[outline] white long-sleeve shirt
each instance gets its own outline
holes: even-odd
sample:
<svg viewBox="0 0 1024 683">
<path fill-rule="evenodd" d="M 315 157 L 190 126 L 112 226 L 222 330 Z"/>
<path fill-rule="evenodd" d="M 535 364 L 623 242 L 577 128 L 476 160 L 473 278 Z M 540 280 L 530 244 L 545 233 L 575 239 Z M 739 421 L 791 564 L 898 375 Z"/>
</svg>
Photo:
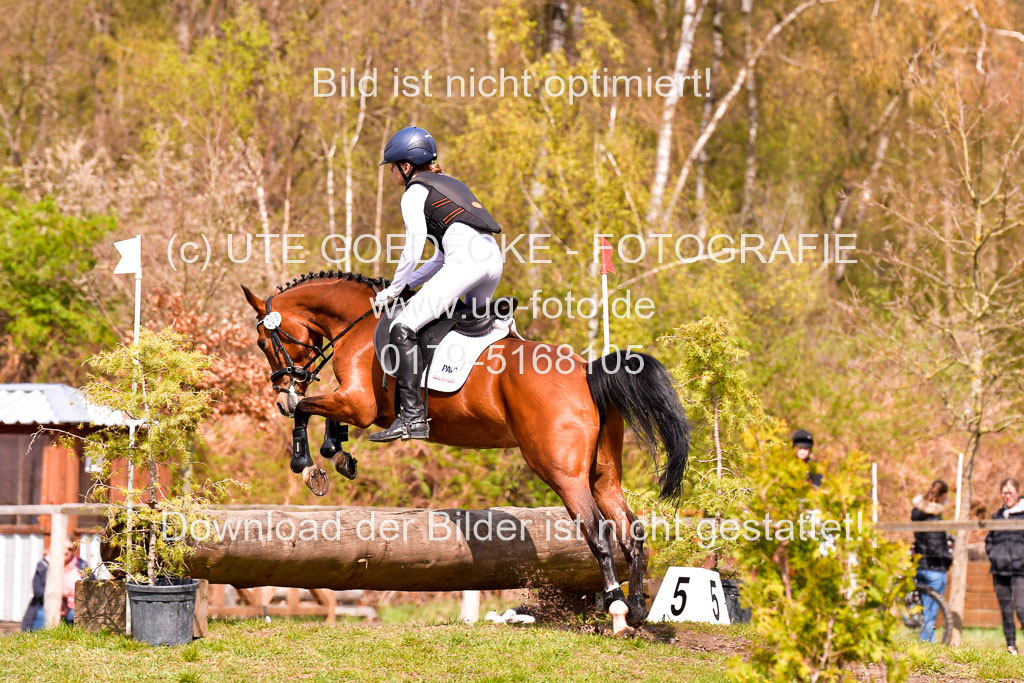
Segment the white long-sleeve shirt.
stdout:
<svg viewBox="0 0 1024 683">
<path fill-rule="evenodd" d="M 406 241 L 388 292 L 393 297 L 398 297 L 406 286 L 415 287 L 427 280 L 444 264 L 444 253 L 438 248 L 433 257 L 416 271 L 416 266 L 422 257 L 428 236 L 424 206 L 430 190 L 422 184 L 415 184 L 407 188 L 401 199 L 401 210 L 406 229 Z"/>
</svg>

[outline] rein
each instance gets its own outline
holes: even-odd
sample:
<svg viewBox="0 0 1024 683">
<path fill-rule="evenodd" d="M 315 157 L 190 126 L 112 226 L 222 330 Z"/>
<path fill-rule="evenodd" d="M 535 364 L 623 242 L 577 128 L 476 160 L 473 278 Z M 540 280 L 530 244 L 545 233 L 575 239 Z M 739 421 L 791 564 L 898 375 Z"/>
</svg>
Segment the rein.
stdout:
<svg viewBox="0 0 1024 683">
<path fill-rule="evenodd" d="M 295 393 L 295 384 L 320 380 L 318 374 L 333 357 L 336 343 L 359 323 L 375 311 L 372 307 L 353 321 L 321 347 L 299 341 L 280 327 L 282 319 L 280 313 L 272 311 L 273 294 L 265 300 L 266 316 L 255 324 L 258 328 L 261 324 L 269 334 L 276 359 L 283 367 L 271 373 L 270 378 L 275 391 L 281 393 Z M 296 365 L 285 348 L 281 337 L 282 335 L 294 344 L 312 350 L 313 356 L 301 366 Z M 291 381 L 287 389 L 278 385 L 277 380 L 285 376 L 289 377 Z"/>
</svg>

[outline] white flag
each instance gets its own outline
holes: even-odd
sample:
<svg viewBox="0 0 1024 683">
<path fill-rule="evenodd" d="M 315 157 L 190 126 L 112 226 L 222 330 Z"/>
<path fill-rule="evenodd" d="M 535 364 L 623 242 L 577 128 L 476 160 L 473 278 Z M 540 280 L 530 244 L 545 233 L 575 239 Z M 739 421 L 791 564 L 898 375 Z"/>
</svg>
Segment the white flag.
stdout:
<svg viewBox="0 0 1024 683">
<path fill-rule="evenodd" d="M 121 256 L 120 260 L 115 269 L 114 274 L 141 274 L 141 236 L 138 235 L 133 238 L 116 242 L 113 244 Z"/>
</svg>

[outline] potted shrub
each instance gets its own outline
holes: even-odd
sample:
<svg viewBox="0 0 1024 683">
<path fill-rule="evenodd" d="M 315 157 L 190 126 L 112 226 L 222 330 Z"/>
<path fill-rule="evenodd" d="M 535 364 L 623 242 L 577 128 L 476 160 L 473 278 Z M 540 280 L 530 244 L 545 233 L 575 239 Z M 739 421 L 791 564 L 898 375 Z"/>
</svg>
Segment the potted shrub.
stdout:
<svg viewBox="0 0 1024 683">
<path fill-rule="evenodd" d="M 184 575 L 196 542 L 181 530 L 181 525 L 191 530 L 199 520 L 207 521 L 207 504 L 222 493 L 230 481 L 195 483 L 192 476 L 191 448 L 197 426 L 210 414 L 211 390 L 199 388 L 202 376 L 214 359 L 191 349 L 191 339 L 168 328 L 158 333 L 142 330 L 137 344 L 121 346 L 90 358 L 87 365 L 96 373 L 83 391 L 91 402 L 123 412 L 130 427 L 109 427 L 84 437 L 84 454 L 100 467 L 100 484 L 94 487 L 93 497 L 107 504 L 108 516 L 106 539 L 111 573 L 124 577 L 132 618 L 133 638 L 153 644 L 176 646 L 192 640 L 195 595 L 199 582 Z M 132 475 L 126 485 L 111 483 L 124 475 L 125 466 Z"/>
</svg>

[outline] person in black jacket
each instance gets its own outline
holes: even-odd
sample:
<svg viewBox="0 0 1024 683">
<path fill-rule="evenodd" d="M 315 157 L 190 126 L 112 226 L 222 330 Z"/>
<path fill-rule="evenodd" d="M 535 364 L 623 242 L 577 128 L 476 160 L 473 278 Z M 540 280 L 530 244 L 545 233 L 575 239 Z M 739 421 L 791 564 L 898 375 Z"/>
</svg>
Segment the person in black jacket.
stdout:
<svg viewBox="0 0 1024 683">
<path fill-rule="evenodd" d="M 913 553 L 920 557 L 915 579 L 917 583 L 927 585 L 941 595 L 945 592 L 948 570 L 952 562 L 952 554 L 949 537 L 944 531 L 935 532 L 914 532 Z M 915 496 L 912 503 L 911 521 L 916 522 L 941 520 L 948 493 L 948 486 L 943 480 L 935 480 L 924 495 Z M 924 624 L 920 636 L 921 641 L 935 642 L 935 623 L 938 611 L 938 603 L 929 596 L 922 594 Z"/>
<path fill-rule="evenodd" d="M 812 434 L 805 430 L 797 430 L 792 437 L 793 447 L 798 458 L 807 465 L 808 471 L 807 480 L 814 488 L 820 488 L 823 480 L 823 475 L 818 471 L 816 466 L 811 459 L 811 454 L 814 444 L 814 440 Z"/>
<path fill-rule="evenodd" d="M 1016 627 L 1014 621 L 1014 612 L 1024 626 L 1024 530 L 994 530 L 987 534 L 985 543 L 986 553 L 990 561 L 994 587 L 1001 610 L 1004 634 L 1009 652 L 1016 655 Z M 1000 485 L 1003 504 L 992 518 L 998 520 L 1009 519 L 1024 520 L 1024 500 L 1020 499 L 1020 483 L 1015 478 L 1007 478 Z"/>
</svg>

